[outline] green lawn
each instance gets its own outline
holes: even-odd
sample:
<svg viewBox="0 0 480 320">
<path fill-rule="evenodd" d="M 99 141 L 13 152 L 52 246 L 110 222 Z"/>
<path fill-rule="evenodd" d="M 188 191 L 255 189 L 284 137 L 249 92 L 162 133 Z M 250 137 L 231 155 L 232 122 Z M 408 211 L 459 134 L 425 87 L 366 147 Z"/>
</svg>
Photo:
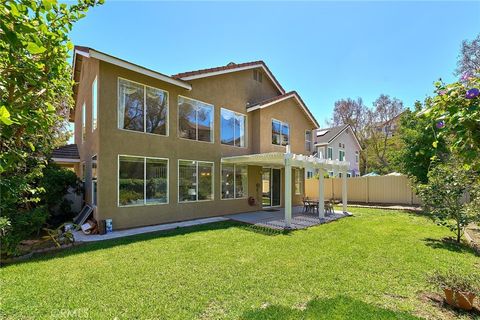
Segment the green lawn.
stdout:
<svg viewBox="0 0 480 320">
<path fill-rule="evenodd" d="M 229 222 L 213 224 L 90 244 L 1 269 L 0 318 L 47 319 L 83 318 L 94 319 L 232 319 L 413 319 L 417 317 L 440 318 L 449 316 L 421 297 L 422 292 L 431 291 L 426 282 L 426 275 L 436 268 L 445 269 L 450 265 L 457 265 L 461 271 L 479 267 L 479 258 L 468 249 L 446 246 L 438 240 L 450 235 L 448 230 L 435 225 L 424 217 L 402 212 L 367 209 L 352 209 L 354 216 L 324 225 L 285 234 L 262 233 L 249 227 Z"/>
</svg>

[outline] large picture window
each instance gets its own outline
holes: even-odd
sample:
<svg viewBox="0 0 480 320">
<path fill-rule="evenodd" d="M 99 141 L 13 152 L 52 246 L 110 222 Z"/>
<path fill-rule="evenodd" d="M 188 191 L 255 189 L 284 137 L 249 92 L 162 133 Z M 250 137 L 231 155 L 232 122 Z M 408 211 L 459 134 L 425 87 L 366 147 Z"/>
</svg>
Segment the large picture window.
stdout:
<svg viewBox="0 0 480 320">
<path fill-rule="evenodd" d="M 187 202 L 200 201 L 213 200 L 213 174 L 214 166 L 213 162 L 208 162 L 189 160 L 178 160 L 178 192 L 179 202 Z"/>
<path fill-rule="evenodd" d="M 159 204 L 168 203 L 168 160 L 166 159 L 144 157 L 126 156 L 119 156 L 119 163 L 118 200 L 119 206 L 154 204 Z"/>
<path fill-rule="evenodd" d="M 168 129 L 168 92 L 155 88 L 133 82 L 123 79 L 119 79 L 118 117 L 118 127 L 122 129 L 161 135 L 167 135 Z"/>
<path fill-rule="evenodd" d="M 232 111 L 227 109 L 221 108 L 221 143 L 223 144 L 240 147 L 245 147 L 245 125 L 246 119 L 245 115 L 238 113 Z"/>
<path fill-rule="evenodd" d="M 248 173 L 248 167 L 244 165 L 224 164 L 223 163 L 221 173 L 222 195 L 222 199 L 236 199 L 243 198 L 247 197 Z"/>
<path fill-rule="evenodd" d="M 178 98 L 178 123 L 179 137 L 194 140 L 208 142 L 213 142 L 213 126 L 214 112 L 213 105 L 207 104 L 200 101 L 180 96 Z"/>
<path fill-rule="evenodd" d="M 273 119 L 272 122 L 272 144 L 285 146 L 289 144 L 289 124 Z"/>
</svg>

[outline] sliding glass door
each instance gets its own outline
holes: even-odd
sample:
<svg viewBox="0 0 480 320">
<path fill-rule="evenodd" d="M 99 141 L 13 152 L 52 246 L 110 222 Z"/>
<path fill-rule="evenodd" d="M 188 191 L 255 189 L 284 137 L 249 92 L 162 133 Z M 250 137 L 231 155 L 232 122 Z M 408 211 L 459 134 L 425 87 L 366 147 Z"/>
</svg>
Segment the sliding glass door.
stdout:
<svg viewBox="0 0 480 320">
<path fill-rule="evenodd" d="M 264 168 L 262 170 L 262 207 L 271 207 L 280 206 L 281 181 L 281 173 L 280 169 Z"/>
</svg>

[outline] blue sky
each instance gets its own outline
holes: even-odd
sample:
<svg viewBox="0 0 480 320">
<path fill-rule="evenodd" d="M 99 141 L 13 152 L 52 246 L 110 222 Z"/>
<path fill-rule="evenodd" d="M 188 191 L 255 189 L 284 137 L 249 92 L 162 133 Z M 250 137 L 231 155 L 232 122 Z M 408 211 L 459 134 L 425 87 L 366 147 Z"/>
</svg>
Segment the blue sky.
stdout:
<svg viewBox="0 0 480 320">
<path fill-rule="evenodd" d="M 237 63 L 263 59 L 286 90 L 297 90 L 321 124 L 330 117 L 335 100 L 348 97 L 362 97 L 368 106 L 382 93 L 399 98 L 408 106 L 432 93 L 432 83 L 440 77 L 446 81 L 454 81 L 453 73 L 462 39 L 473 39 L 480 30 L 480 2 L 222 2 L 115 2 L 107 0 L 104 5 L 91 10 L 84 19 L 76 24 L 71 34 L 72 42 L 90 47 L 167 74 L 224 65 L 232 61 Z"/>
</svg>

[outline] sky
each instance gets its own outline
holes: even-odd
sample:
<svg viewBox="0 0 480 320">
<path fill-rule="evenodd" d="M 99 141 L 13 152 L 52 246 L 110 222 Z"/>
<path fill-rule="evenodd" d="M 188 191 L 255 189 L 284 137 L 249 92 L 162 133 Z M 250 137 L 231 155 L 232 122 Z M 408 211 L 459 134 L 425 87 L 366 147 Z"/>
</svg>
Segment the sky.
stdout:
<svg viewBox="0 0 480 320">
<path fill-rule="evenodd" d="M 181 72 L 225 65 L 230 62 L 240 63 L 262 59 L 287 91 L 296 90 L 323 127 L 332 114 L 334 102 L 340 99 L 361 97 L 368 107 L 382 93 L 401 99 L 407 107 L 433 93 L 433 82 L 440 78 L 447 82 L 453 82 L 457 58 L 462 40 L 475 38 L 480 31 L 480 2 L 246 2 L 174 2 L 152 1 L 147 2 L 107 1 L 104 5 L 91 9 L 85 18 L 76 23 L 70 35 L 74 44 L 87 46 L 169 75 Z"/>
</svg>

